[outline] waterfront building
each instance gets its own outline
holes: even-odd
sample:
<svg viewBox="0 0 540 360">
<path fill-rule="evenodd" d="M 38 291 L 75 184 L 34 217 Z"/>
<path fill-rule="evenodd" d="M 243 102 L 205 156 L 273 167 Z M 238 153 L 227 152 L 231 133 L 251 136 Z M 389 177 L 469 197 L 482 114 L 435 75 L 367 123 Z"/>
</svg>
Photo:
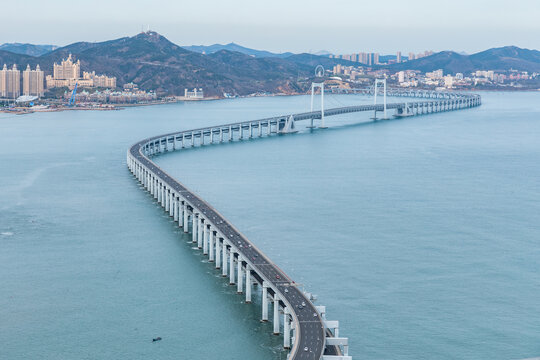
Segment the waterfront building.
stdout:
<svg viewBox="0 0 540 360">
<path fill-rule="evenodd" d="M 80 76 L 81 69 L 80 64 L 80 60 L 74 62 L 71 53 L 67 59 L 62 60 L 61 64 L 54 63 L 53 68 L 53 76 L 49 75 L 46 78 L 47 88 L 66 87 L 73 89 L 76 84 L 80 87 L 95 87 L 116 88 L 116 77 L 109 77 L 105 75 L 96 75 L 95 71 L 91 72 L 83 72 L 83 77 Z"/>
<path fill-rule="evenodd" d="M 63 80 L 76 79 L 80 78 L 80 60 L 77 60 L 77 62 L 73 62 L 72 56 L 73 55 L 69 54 L 68 58 L 62 60 L 61 64 L 54 63 L 53 68 L 54 80 Z"/>
<path fill-rule="evenodd" d="M 396 61 L 397 63 L 401 63 L 402 61 L 402 56 L 400 51 L 398 51 L 396 57 Z"/>
<path fill-rule="evenodd" d="M 116 77 L 109 77 L 105 75 L 96 75 L 95 71 L 91 72 L 84 72 L 83 75 L 83 79 L 86 80 L 92 80 L 92 85 L 89 86 L 91 87 L 95 87 L 112 88 L 112 89 L 116 88 Z"/>
<path fill-rule="evenodd" d="M 35 96 L 39 97 L 43 96 L 44 92 L 44 72 L 40 68 L 38 64 L 35 70 L 31 70 L 30 66 L 28 64 L 26 69 L 23 73 L 23 95 L 30 96 Z"/>
<path fill-rule="evenodd" d="M 454 78 L 450 75 L 448 75 L 444 77 L 444 86 L 447 88 L 453 88 L 454 82 Z"/>
<path fill-rule="evenodd" d="M 426 77 L 430 79 L 442 79 L 443 77 L 443 70 L 441 69 L 439 69 L 432 72 L 428 72 L 426 73 Z"/>
<path fill-rule="evenodd" d="M 202 90 L 202 88 L 196 89 L 198 88 L 195 88 L 191 91 L 189 91 L 186 87 L 184 96 L 185 98 L 194 99 L 200 99 L 204 98 L 203 88 Z"/>
<path fill-rule="evenodd" d="M 16 98 L 20 96 L 20 70 L 18 70 L 16 65 L 13 65 L 12 69 L 8 69 L 6 64 L 4 64 L 3 68 L 0 72 L 0 97 L 7 98 Z"/>
</svg>

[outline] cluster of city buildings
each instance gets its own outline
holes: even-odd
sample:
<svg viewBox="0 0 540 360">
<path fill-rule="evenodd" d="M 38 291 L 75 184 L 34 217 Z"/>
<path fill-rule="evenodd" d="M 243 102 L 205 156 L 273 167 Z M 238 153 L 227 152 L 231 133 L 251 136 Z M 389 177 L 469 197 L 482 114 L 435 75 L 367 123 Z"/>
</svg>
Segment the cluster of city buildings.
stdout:
<svg viewBox="0 0 540 360">
<path fill-rule="evenodd" d="M 66 87 L 73 89 L 77 83 L 79 87 L 91 88 L 94 87 L 113 88 L 112 89 L 116 88 L 116 77 L 109 77 L 105 75 L 96 75 L 95 72 L 83 72 L 82 78 L 80 75 L 81 73 L 80 60 L 74 62 L 71 53 L 67 59 L 62 60 L 61 64 L 54 63 L 53 68 L 53 75 L 48 75 L 46 78 L 47 88 Z"/>
<path fill-rule="evenodd" d="M 359 63 L 370 66 L 371 65 L 381 65 L 397 63 L 401 63 L 407 61 L 413 60 L 428 56 L 433 55 L 433 51 L 426 51 L 422 53 L 417 54 L 410 52 L 408 57 L 403 57 L 401 51 L 398 51 L 395 56 L 387 56 L 388 58 L 385 62 L 381 61 L 381 57 L 379 53 L 367 53 L 363 52 L 351 54 L 339 55 L 329 55 L 330 58 L 334 58 L 346 60 Z"/>
<path fill-rule="evenodd" d="M 78 92 L 75 96 L 75 101 L 79 103 L 86 103 L 84 102 L 92 103 L 115 104 L 134 104 L 149 103 L 157 100 L 157 96 L 155 92 L 147 92 L 138 88 L 137 84 L 131 83 L 124 84 L 123 91 L 115 91 L 108 89 L 101 91 L 97 90 L 92 92 L 85 90 Z M 71 93 L 67 92 L 63 95 L 66 100 L 70 100 Z"/>
<path fill-rule="evenodd" d="M 480 86 L 491 87 L 496 86 L 521 87 L 520 82 L 528 80 L 540 79 L 540 73 L 529 73 L 525 71 L 512 70 L 508 71 L 480 70 L 465 74 L 463 73 L 445 74 L 442 69 L 424 73 L 417 70 L 406 70 L 392 73 L 387 69 L 376 69 L 365 66 L 345 66 L 338 64 L 333 67 L 332 72 L 336 80 L 344 80 L 359 84 L 363 82 L 369 82 L 368 79 L 385 77 L 401 87 L 444 88 L 450 89 L 465 88 Z"/>
<path fill-rule="evenodd" d="M 81 77 L 80 59 L 74 62 L 71 53 L 68 58 L 62 60 L 61 64 L 54 63 L 53 68 L 53 75 L 44 76 L 44 72 L 38 64 L 35 69 L 31 69 L 29 65 L 22 73 L 22 95 L 26 96 L 43 97 L 45 90 L 45 83 L 47 89 L 62 87 L 74 88 L 77 83 L 79 87 L 91 88 L 95 87 L 116 89 L 116 78 L 103 75 L 98 75 L 94 72 L 83 72 L 83 76 Z M 0 98 L 17 99 L 21 94 L 21 72 L 15 64 L 9 69 L 5 63 L 3 67 L 0 71 Z"/>
<path fill-rule="evenodd" d="M 520 87 L 518 81 L 525 80 L 531 80 L 540 78 L 540 74 L 536 73 L 529 74 L 527 71 L 521 71 L 513 70 L 502 72 L 497 72 L 493 70 L 479 70 L 469 74 L 457 73 L 445 75 L 442 68 L 434 71 L 423 74 L 419 71 L 413 70 L 401 71 L 391 76 L 401 87 L 416 87 L 420 86 L 435 87 L 443 87 L 448 89 L 463 88 L 481 86 L 502 86 L 507 85 L 509 86 Z"/>
</svg>

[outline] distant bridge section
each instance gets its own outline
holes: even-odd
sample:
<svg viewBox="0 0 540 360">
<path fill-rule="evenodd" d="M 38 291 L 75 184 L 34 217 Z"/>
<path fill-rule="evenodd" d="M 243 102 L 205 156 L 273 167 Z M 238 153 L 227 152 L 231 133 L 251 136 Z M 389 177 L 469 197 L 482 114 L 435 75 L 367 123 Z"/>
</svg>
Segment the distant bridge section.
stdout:
<svg viewBox="0 0 540 360">
<path fill-rule="evenodd" d="M 191 233 L 192 239 L 224 277 L 228 277 L 230 285 L 236 285 L 238 294 L 245 294 L 245 303 L 251 303 L 253 290 L 256 283 L 262 294 L 261 321 L 269 321 L 269 301 L 273 304 L 272 310 L 273 334 L 283 334 L 283 347 L 290 350 L 289 360 L 352 360 L 348 353 L 349 343 L 347 338 L 339 335 L 339 321 L 326 320 L 326 306 L 316 306 L 311 295 L 299 289 L 296 283 L 212 206 L 162 169 L 151 160 L 152 156 L 183 149 L 251 138 L 296 132 L 296 121 L 321 119 L 323 112 L 325 117 L 364 111 L 383 111 L 383 105 L 359 105 L 293 114 L 176 132 L 148 138 L 133 145 L 127 152 L 127 164 L 130 170 L 185 233 Z M 409 116 L 470 108 L 481 105 L 481 100 L 479 95 L 446 93 L 442 95 L 425 93 L 423 97 L 428 99 L 404 103 L 393 103 L 385 105 L 387 109 L 394 109 L 397 117 Z"/>
</svg>

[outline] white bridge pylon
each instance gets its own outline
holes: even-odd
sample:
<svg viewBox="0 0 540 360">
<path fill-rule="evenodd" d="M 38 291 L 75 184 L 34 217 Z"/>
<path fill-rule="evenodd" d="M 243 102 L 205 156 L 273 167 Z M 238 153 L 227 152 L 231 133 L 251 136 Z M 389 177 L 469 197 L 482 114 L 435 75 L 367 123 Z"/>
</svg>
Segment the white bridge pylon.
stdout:
<svg viewBox="0 0 540 360">
<path fill-rule="evenodd" d="M 387 88 L 386 79 L 375 79 L 374 90 L 374 105 L 377 105 L 378 86 L 380 83 L 383 87 L 383 115 L 382 119 L 386 120 L 388 119 L 387 112 Z M 377 121 L 377 111 L 375 108 L 374 113 L 374 115 L 373 119 Z"/>
<path fill-rule="evenodd" d="M 315 90 L 316 88 L 320 88 L 321 110 L 321 126 L 318 127 L 322 129 L 328 128 L 325 126 L 324 119 L 324 82 L 320 82 L 320 83 L 313 82 L 311 88 L 311 112 L 315 111 L 314 110 L 314 102 Z M 310 128 L 314 128 L 313 122 L 313 118 L 311 118 L 311 125 L 307 127 Z"/>
</svg>

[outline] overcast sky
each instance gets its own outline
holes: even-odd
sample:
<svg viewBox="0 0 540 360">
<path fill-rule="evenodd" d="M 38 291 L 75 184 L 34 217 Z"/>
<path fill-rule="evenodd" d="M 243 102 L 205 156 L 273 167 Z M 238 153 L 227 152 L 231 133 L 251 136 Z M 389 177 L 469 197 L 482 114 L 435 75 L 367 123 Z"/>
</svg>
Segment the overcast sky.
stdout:
<svg viewBox="0 0 540 360">
<path fill-rule="evenodd" d="M 22 1 L 1 1 L 0 43 L 13 42 L 65 45 L 78 41 L 102 41 L 136 34 L 148 26 L 180 45 L 226 43 L 235 42 L 248 47 L 279 52 L 303 52 L 326 50 L 336 53 L 349 53 L 363 51 L 386 53 L 432 50 L 453 50 L 471 53 L 493 47 L 508 45 L 540 49 L 540 0 L 455 0 L 447 1 L 421 0 L 395 0 L 375 1 L 353 0 L 230 0 L 226 1 L 206 0 L 95 0 L 91 1 L 69 0 L 26 0 Z"/>
</svg>

